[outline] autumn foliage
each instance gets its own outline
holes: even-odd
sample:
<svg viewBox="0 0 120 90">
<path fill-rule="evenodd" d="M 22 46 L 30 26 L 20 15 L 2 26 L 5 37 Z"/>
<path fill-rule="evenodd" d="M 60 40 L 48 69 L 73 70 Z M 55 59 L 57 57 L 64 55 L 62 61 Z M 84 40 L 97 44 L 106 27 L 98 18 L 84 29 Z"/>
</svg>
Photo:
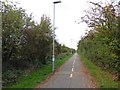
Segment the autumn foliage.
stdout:
<svg viewBox="0 0 120 90">
<path fill-rule="evenodd" d="M 42 67 L 44 65 L 46 65 L 52 63 L 52 36 L 53 38 L 52 30 L 52 26 L 50 18 L 45 15 L 42 16 L 40 22 L 41 23 L 37 23 L 33 20 L 33 16 L 32 15 L 28 15 L 24 12 L 26 11 L 20 7 L 17 7 L 17 4 L 12 2 L 6 2 L 8 1 L 2 2 L 0 1 L 1 5 L 2 3 L 2 8 L 0 9 L 0 13 L 2 13 L 2 83 L 3 87 L 16 83 L 18 79 L 22 76 L 26 76 L 31 72 Z M 55 55 L 56 57 L 60 55 L 61 54 L 69 54 L 71 50 L 67 47 L 60 44 L 55 39 Z"/>
<path fill-rule="evenodd" d="M 118 5 L 114 4 L 115 3 L 110 4 L 110 3 L 106 5 L 102 5 L 99 3 L 90 2 L 92 8 L 90 10 L 86 11 L 86 15 L 85 16 L 81 18 L 83 22 L 87 23 L 87 24 L 90 29 L 86 35 L 87 36 L 82 37 L 78 44 L 78 52 L 89 59 L 90 60 L 95 64 L 103 69 L 104 69 L 117 76 L 119 76 L 120 68 L 120 34 L 120 28 L 119 22 L 120 24 L 118 13 Z"/>
</svg>

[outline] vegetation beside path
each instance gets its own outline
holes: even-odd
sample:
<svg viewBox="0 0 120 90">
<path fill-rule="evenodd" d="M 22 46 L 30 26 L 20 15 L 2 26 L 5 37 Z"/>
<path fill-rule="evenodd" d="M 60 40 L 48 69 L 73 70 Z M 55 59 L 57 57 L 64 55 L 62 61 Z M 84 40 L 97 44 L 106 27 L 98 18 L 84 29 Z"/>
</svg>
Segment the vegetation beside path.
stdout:
<svg viewBox="0 0 120 90">
<path fill-rule="evenodd" d="M 91 5 L 89 9 L 90 10 L 85 10 L 86 13 L 85 14 L 82 18 L 81 16 L 81 20 L 86 23 L 88 27 L 86 35 L 84 35 L 78 43 L 78 50 L 77 50 L 80 55 L 82 55 L 81 57 L 86 64 L 90 70 L 92 74 L 96 79 L 97 82 L 100 87 L 110 88 L 114 87 L 112 88 L 118 87 L 118 83 L 120 84 L 120 62 L 120 17 L 118 14 L 118 9 L 119 9 L 117 1 L 113 1 L 105 4 L 105 2 L 99 3 L 101 2 L 95 3 L 97 2 L 90 2 L 89 4 Z M 106 71 L 108 72 L 110 73 L 106 73 Z M 113 75 L 111 78 L 111 74 Z M 113 78 L 114 76 L 114 80 Z M 117 82 L 115 82 L 116 80 Z"/>
<path fill-rule="evenodd" d="M 82 61 L 86 66 L 88 70 L 89 70 L 91 75 L 95 78 L 98 88 L 118 88 L 118 82 L 112 74 L 111 74 L 107 71 L 102 70 L 101 68 L 92 63 L 89 59 L 85 57 L 81 54 L 80 53 L 80 57 Z"/>
<path fill-rule="evenodd" d="M 32 15 L 33 14 L 29 15 L 27 14 L 25 9 L 21 8 L 18 4 L 8 0 L 4 0 L 6 1 L 0 1 L 2 7 L 1 8 L 0 12 L 2 15 L 2 87 L 5 88 L 10 86 L 10 87 L 15 84 L 17 84 L 15 87 L 27 87 L 27 85 L 28 83 L 30 87 L 35 86 L 30 84 L 33 84 L 40 82 L 41 81 L 35 81 L 37 80 L 46 78 L 48 74 L 52 69 L 50 68 L 52 59 L 53 39 L 53 34 L 52 25 L 50 17 L 43 15 L 40 19 L 39 23 L 35 22 Z M 61 45 L 56 39 L 55 41 L 55 49 L 54 47 L 55 53 L 55 57 L 59 57 L 60 54 L 62 56 L 60 57 L 64 57 L 65 53 L 70 54 L 72 49 L 64 45 Z M 24 84 L 18 84 L 18 83 L 19 81 Z M 31 75 L 35 76 L 36 77 L 31 77 Z M 25 79 L 21 79 L 24 77 L 26 77 Z M 39 73 L 36 73 L 36 69 L 37 71 Z M 59 63 L 62 64 L 62 62 Z M 42 71 L 43 69 L 43 73 Z M 29 75 L 30 73 L 30 77 Z M 39 79 L 38 77 L 39 75 Z"/>
<path fill-rule="evenodd" d="M 52 73 L 52 63 L 47 64 L 49 65 L 45 65 L 41 68 L 34 71 L 30 74 L 26 76 L 20 78 L 18 82 L 14 85 L 9 87 L 10 88 L 34 88 L 39 84 L 48 78 Z M 65 64 L 65 60 L 66 61 L 73 55 L 71 54 L 65 54 L 67 53 L 63 54 L 60 56 L 59 55 L 55 61 L 55 70 L 59 68 L 64 62 Z"/>
</svg>

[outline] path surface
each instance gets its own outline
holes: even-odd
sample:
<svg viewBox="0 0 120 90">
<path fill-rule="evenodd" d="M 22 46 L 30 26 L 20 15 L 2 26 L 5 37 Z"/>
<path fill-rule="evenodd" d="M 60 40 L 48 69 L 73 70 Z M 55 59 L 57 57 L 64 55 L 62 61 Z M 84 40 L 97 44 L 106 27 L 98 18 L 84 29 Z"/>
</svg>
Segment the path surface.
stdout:
<svg viewBox="0 0 120 90">
<path fill-rule="evenodd" d="M 93 79 L 90 75 L 89 73 L 83 64 L 80 60 L 79 56 L 78 56 L 76 52 L 64 65 L 63 64 L 59 71 L 54 74 L 48 81 L 38 87 L 39 88 L 94 88 L 96 87 L 95 83 Z"/>
</svg>

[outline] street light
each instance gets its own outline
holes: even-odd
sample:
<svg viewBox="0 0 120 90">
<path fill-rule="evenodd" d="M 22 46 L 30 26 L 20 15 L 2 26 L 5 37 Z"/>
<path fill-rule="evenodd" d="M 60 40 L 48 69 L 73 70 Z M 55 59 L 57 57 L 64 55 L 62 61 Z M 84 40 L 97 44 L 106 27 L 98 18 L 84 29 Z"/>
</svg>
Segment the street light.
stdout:
<svg viewBox="0 0 120 90">
<path fill-rule="evenodd" d="M 60 1 L 57 1 L 53 2 L 53 50 L 52 63 L 52 70 L 54 73 L 54 65 L 55 57 L 54 50 L 55 52 L 54 48 L 55 44 L 54 38 L 55 40 L 55 4 L 60 3 L 62 2 Z"/>
<path fill-rule="evenodd" d="M 120 0 L 118 3 L 118 15 L 120 18 Z"/>
</svg>

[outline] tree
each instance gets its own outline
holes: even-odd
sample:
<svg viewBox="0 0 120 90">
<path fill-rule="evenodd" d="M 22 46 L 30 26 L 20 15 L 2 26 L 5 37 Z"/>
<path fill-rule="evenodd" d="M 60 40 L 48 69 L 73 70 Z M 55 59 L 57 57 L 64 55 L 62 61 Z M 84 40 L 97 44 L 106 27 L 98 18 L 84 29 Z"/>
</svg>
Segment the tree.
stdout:
<svg viewBox="0 0 120 90">
<path fill-rule="evenodd" d="M 118 65 L 119 59 L 119 53 L 117 52 L 120 52 L 119 50 L 120 46 L 119 45 L 119 41 L 120 39 L 118 38 L 119 34 L 118 27 L 118 16 L 116 12 L 116 5 L 112 3 L 111 3 L 107 5 L 103 6 L 99 3 L 89 2 L 93 5 L 91 9 L 92 10 L 87 11 L 85 16 L 81 18 L 84 23 L 85 21 L 90 29 L 90 30 L 87 35 L 80 40 L 78 44 L 78 52 L 82 53 L 85 56 L 89 58 L 92 62 L 101 67 L 110 71 L 111 73 L 111 71 L 117 75 L 118 73 L 118 69 L 119 69 Z"/>
<path fill-rule="evenodd" d="M 42 16 L 41 19 L 40 23 L 36 24 L 32 19 L 32 13 L 30 16 L 25 13 L 25 10 L 20 7 L 18 8 L 16 3 L 4 1 L 2 1 L 2 7 L 0 11 L 0 13 L 2 13 L 2 55 L 2 83 L 3 87 L 9 86 L 16 83 L 18 79 L 22 76 L 27 75 L 33 71 L 40 68 L 44 65 L 49 63 L 52 57 L 52 29 L 51 22 L 50 18 L 45 15 Z M 55 39 L 55 52 L 56 56 L 60 54 L 68 52 L 70 50 L 68 47 L 64 46 L 64 49 Z"/>
</svg>

